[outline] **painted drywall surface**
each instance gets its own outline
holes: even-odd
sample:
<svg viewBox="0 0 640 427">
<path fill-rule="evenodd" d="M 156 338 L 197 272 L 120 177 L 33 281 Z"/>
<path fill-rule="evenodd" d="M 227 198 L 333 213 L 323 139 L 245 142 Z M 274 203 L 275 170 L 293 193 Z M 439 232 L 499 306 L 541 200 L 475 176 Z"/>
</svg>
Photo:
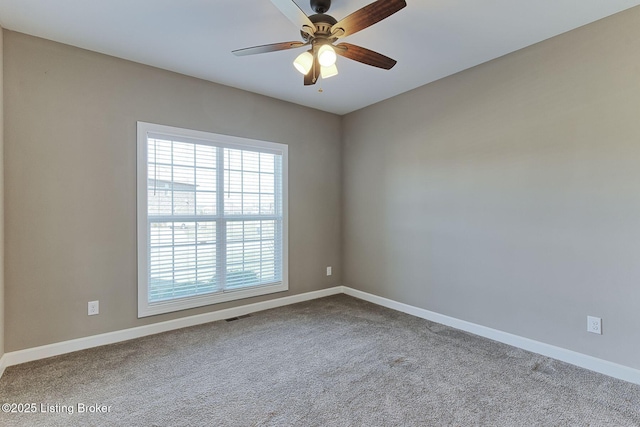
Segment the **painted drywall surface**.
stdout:
<svg viewBox="0 0 640 427">
<path fill-rule="evenodd" d="M 343 117 L 343 221 L 344 285 L 454 317 L 640 369 L 640 164 L 640 8 L 634 8 Z M 586 332 L 586 315 L 603 317 L 603 336 Z"/>
<path fill-rule="evenodd" d="M 3 30 L 0 26 L 0 358 L 4 353 L 4 269 L 4 162 L 3 158 L 4 152 L 4 137 L 3 120 L 4 116 L 3 105 L 3 50 Z"/>
<path fill-rule="evenodd" d="M 13 351 L 76 338 L 324 288 L 341 284 L 340 245 L 340 117 L 261 96 L 5 30 L 6 192 L 6 351 Z M 290 288 L 287 292 L 137 320 L 136 289 L 136 120 L 289 144 L 289 266 Z M 100 315 L 87 317 L 87 301 L 100 300 Z M 324 267 L 333 266 L 333 276 L 327 278 Z"/>
</svg>

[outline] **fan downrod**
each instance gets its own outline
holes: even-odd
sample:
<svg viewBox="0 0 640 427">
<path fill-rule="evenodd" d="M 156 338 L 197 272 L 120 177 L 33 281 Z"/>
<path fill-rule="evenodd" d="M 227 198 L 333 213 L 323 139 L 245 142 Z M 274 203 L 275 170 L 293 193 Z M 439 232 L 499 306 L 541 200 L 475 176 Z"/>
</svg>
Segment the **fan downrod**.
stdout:
<svg viewBox="0 0 640 427">
<path fill-rule="evenodd" d="M 331 4 L 331 0 L 310 0 L 310 4 L 313 11 L 314 10 L 316 13 L 321 14 L 326 13 L 330 8 Z"/>
</svg>

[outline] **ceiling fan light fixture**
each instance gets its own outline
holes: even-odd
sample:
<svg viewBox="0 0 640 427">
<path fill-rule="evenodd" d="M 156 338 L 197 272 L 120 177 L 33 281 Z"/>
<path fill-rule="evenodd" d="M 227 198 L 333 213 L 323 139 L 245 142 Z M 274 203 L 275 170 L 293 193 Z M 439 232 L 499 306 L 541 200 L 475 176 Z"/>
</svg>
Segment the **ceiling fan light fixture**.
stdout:
<svg viewBox="0 0 640 427">
<path fill-rule="evenodd" d="M 308 74 L 312 68 L 314 59 L 312 54 L 308 51 L 301 53 L 294 61 L 293 64 L 298 71 L 304 75 Z"/>
<path fill-rule="evenodd" d="M 321 66 L 321 77 L 324 79 L 334 76 L 338 74 L 338 69 L 334 62 L 334 64 L 330 66 Z"/>
<path fill-rule="evenodd" d="M 359 32 L 389 17 L 407 6 L 406 0 L 376 0 L 352 13 L 339 21 L 326 13 L 331 5 L 331 0 L 310 0 L 311 7 L 317 13 L 309 16 L 298 5 L 295 0 L 270 0 L 284 16 L 298 27 L 303 41 L 294 41 L 275 43 L 234 50 L 231 52 L 237 56 L 243 56 L 294 49 L 305 46 L 310 47 L 308 51 L 300 55 L 293 61 L 294 67 L 304 75 L 303 84 L 307 86 L 316 84 L 319 77 L 328 78 L 338 74 L 336 65 L 337 52 L 343 57 L 371 66 L 387 70 L 393 68 L 397 61 L 371 50 L 353 44 L 341 42 L 335 46 L 333 44 L 342 38 Z"/>
<path fill-rule="evenodd" d="M 337 57 L 335 51 L 331 45 L 327 43 L 321 46 L 318 51 L 318 60 L 321 66 L 330 67 L 335 64 Z"/>
</svg>

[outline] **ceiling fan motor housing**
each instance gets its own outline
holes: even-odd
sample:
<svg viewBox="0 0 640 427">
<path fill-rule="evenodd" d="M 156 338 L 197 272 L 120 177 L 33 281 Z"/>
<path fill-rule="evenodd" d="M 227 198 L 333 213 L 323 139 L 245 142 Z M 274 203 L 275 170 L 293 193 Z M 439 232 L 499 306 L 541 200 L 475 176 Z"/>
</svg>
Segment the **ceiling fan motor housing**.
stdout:
<svg viewBox="0 0 640 427">
<path fill-rule="evenodd" d="M 326 13 L 330 8 L 331 4 L 331 0 L 310 0 L 310 4 L 313 11 L 314 10 L 316 13 L 321 14 Z"/>
<path fill-rule="evenodd" d="M 328 38 L 331 34 L 331 27 L 338 22 L 334 17 L 323 13 L 320 13 L 309 16 L 309 20 L 314 24 L 315 28 L 315 33 L 313 37 L 311 37 L 303 31 L 301 31 L 302 36 L 305 41 L 309 41 L 310 38 Z"/>
</svg>

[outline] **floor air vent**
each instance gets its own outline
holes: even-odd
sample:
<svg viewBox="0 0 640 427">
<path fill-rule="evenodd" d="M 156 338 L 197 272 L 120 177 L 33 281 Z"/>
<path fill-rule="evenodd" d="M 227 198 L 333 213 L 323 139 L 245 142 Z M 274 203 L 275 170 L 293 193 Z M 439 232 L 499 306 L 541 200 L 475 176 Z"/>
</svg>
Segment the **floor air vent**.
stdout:
<svg viewBox="0 0 640 427">
<path fill-rule="evenodd" d="M 225 320 L 226 322 L 230 322 L 235 321 L 237 320 L 246 318 L 251 317 L 251 314 L 247 314 L 245 315 L 239 316 L 226 319 Z"/>
</svg>

